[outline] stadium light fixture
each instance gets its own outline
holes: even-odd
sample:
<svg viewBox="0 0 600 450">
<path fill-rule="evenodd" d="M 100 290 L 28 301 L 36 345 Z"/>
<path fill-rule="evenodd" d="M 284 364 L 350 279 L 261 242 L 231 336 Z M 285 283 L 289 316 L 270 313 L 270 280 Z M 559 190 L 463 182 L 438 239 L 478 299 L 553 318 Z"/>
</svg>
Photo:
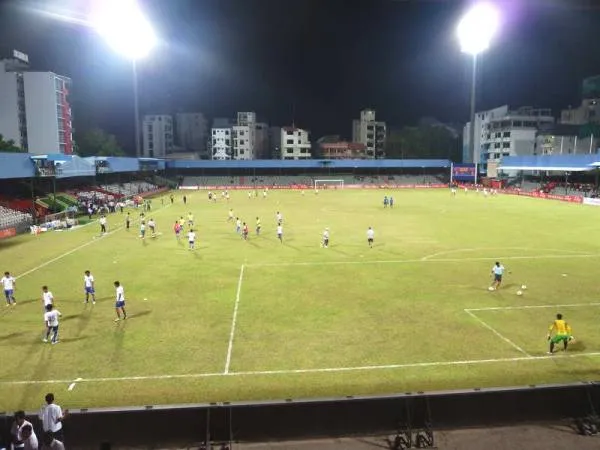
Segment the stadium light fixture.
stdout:
<svg viewBox="0 0 600 450">
<path fill-rule="evenodd" d="M 489 48 L 491 42 L 498 31 L 500 20 L 500 14 L 496 7 L 490 3 L 479 3 L 472 6 L 465 14 L 459 22 L 456 30 L 462 52 L 466 53 L 472 56 L 472 70 L 471 93 L 469 154 L 471 154 L 476 164 L 475 177 L 475 183 L 477 183 L 477 176 L 478 172 L 477 163 L 475 159 L 475 125 L 476 91 L 477 56 Z"/>
<path fill-rule="evenodd" d="M 130 59 L 132 64 L 134 99 L 135 143 L 137 158 L 142 156 L 141 147 L 138 85 L 137 68 L 137 61 L 148 56 L 157 43 L 157 37 L 150 22 L 145 16 L 136 0 L 96 0 L 95 6 L 92 12 L 90 22 L 98 34 L 102 36 L 109 46 L 116 52 Z"/>
</svg>

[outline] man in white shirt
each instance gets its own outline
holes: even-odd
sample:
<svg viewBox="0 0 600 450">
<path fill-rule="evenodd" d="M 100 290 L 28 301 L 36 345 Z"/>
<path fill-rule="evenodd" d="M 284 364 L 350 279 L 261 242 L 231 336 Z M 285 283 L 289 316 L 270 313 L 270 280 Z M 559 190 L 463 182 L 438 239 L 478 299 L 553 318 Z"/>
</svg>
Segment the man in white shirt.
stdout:
<svg viewBox="0 0 600 450">
<path fill-rule="evenodd" d="M 105 234 L 107 232 L 106 228 L 107 220 L 105 216 L 103 215 L 102 215 L 99 220 L 99 221 L 101 228 L 101 234 Z"/>
<path fill-rule="evenodd" d="M 89 299 L 90 294 L 92 298 L 92 303 L 95 304 L 96 302 L 95 295 L 94 278 L 90 271 L 86 270 L 84 274 L 84 283 L 85 301 L 87 305 Z"/>
<path fill-rule="evenodd" d="M 328 248 L 329 242 L 329 228 L 325 228 L 322 238 L 322 248 Z"/>
<path fill-rule="evenodd" d="M 43 286 L 42 289 L 42 298 L 44 306 L 44 312 L 46 309 L 47 305 L 53 305 L 54 303 L 54 298 L 52 292 L 50 291 L 49 290 L 47 286 Z"/>
<path fill-rule="evenodd" d="M 282 244 L 283 242 L 283 228 L 280 222 L 278 226 L 277 224 L 277 231 L 276 229 L 278 239 L 279 239 Z"/>
<path fill-rule="evenodd" d="M 46 335 L 42 342 L 48 342 L 51 333 L 52 334 L 51 343 L 56 344 L 59 342 L 58 339 L 59 317 L 62 315 L 60 311 L 53 309 L 53 304 L 48 304 L 45 308 L 44 321 L 46 325 Z"/>
<path fill-rule="evenodd" d="M 502 282 L 502 278 L 505 270 L 504 266 L 499 262 L 495 262 L 495 264 L 492 269 L 493 281 L 491 286 L 492 290 L 498 290 Z"/>
<path fill-rule="evenodd" d="M 39 415 L 39 417 L 42 422 L 42 427 L 44 432 L 50 432 L 54 437 L 62 442 L 64 442 L 62 422 L 68 414 L 68 410 L 65 410 L 64 415 L 61 407 L 54 403 L 55 398 L 53 393 L 48 393 L 45 397 L 46 405 L 41 408 Z"/>
<path fill-rule="evenodd" d="M 195 246 L 196 233 L 195 232 L 192 228 L 188 233 L 188 236 L 189 250 L 194 250 Z"/>
<path fill-rule="evenodd" d="M 283 218 L 282 214 L 278 211 L 277 210 L 276 217 L 276 218 L 278 225 L 281 225 L 283 220 Z"/>
<path fill-rule="evenodd" d="M 373 231 L 372 227 L 369 227 L 367 231 L 367 238 L 369 247 L 371 248 L 373 247 L 374 237 L 374 229 Z"/>
<path fill-rule="evenodd" d="M 121 311 L 123 314 L 123 320 L 127 320 L 127 316 L 125 308 L 125 303 L 124 290 L 123 286 L 121 286 L 119 281 L 114 281 L 114 285 L 116 289 L 116 299 L 115 308 L 117 316 L 115 322 L 121 321 Z"/>
<path fill-rule="evenodd" d="M 11 430 L 11 435 L 14 449 L 17 450 L 38 450 L 38 442 L 31 423 L 26 420 L 24 411 L 17 411 L 14 415 L 15 420 L 12 425 Z"/>
<path fill-rule="evenodd" d="M 2 283 L 5 296 L 7 304 L 6 306 L 10 306 L 11 304 L 15 305 L 16 301 L 14 295 L 14 290 L 16 282 L 15 278 L 11 276 L 11 275 L 8 271 L 4 273 L 3 279 L 0 279 L 0 283 Z"/>
</svg>

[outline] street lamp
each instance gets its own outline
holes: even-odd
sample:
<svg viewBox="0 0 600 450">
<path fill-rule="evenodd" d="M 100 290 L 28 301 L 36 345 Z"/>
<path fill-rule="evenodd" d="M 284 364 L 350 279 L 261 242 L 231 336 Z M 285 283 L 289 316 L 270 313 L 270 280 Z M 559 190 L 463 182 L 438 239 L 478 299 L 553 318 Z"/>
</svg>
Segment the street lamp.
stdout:
<svg viewBox="0 0 600 450">
<path fill-rule="evenodd" d="M 479 3 L 471 7 L 462 18 L 459 23 L 457 29 L 457 33 L 462 52 L 472 55 L 472 75 L 471 88 L 470 111 L 470 125 L 469 152 L 475 159 L 475 124 L 476 90 L 477 58 L 478 55 L 488 49 L 491 41 L 497 32 L 499 24 L 499 14 L 496 8 L 490 3 Z M 477 181 L 477 172 L 475 175 L 475 181 Z"/>
<path fill-rule="evenodd" d="M 151 24 L 146 18 L 136 0 L 97 0 L 95 9 L 92 13 L 91 22 L 94 28 L 116 52 L 121 54 L 130 59 L 132 63 L 133 86 L 134 94 L 135 136 L 136 156 L 141 157 L 140 125 L 137 70 L 137 61 L 147 56 L 157 43 L 157 39 Z"/>
</svg>

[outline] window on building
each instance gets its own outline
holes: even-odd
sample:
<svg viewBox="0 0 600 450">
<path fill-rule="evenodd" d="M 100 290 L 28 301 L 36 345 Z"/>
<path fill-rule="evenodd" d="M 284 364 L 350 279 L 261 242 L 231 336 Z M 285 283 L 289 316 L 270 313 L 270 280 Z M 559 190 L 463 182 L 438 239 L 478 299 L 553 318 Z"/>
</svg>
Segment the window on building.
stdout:
<svg viewBox="0 0 600 450">
<path fill-rule="evenodd" d="M 502 148 L 510 148 L 510 142 L 503 142 L 502 144 Z"/>
<path fill-rule="evenodd" d="M 240 136 L 244 136 L 244 131 L 242 130 L 240 130 L 239 134 Z"/>
<path fill-rule="evenodd" d="M 287 144 L 291 145 L 294 144 L 294 140 L 292 139 L 287 139 L 286 141 L 286 145 Z"/>
<path fill-rule="evenodd" d="M 242 155 L 244 155 L 244 151 L 242 148 L 240 151 L 241 156 Z"/>
<path fill-rule="evenodd" d="M 229 130 L 225 130 L 225 135 L 228 136 L 230 135 L 230 131 Z"/>
<path fill-rule="evenodd" d="M 232 142 L 234 142 L 234 146 L 238 146 L 238 140 L 236 139 Z"/>
<path fill-rule="evenodd" d="M 486 135 L 486 139 L 489 139 L 487 140 L 491 139 L 491 134 L 489 133 L 487 134 Z"/>
<path fill-rule="evenodd" d="M 374 137 L 375 136 L 371 133 L 367 134 L 367 139 L 373 139 Z"/>
<path fill-rule="evenodd" d="M 500 143 L 495 143 L 494 146 L 494 148 L 500 148 Z"/>
<path fill-rule="evenodd" d="M 372 125 L 368 125 L 367 128 L 368 131 L 372 131 L 374 128 L 374 126 Z"/>
<path fill-rule="evenodd" d="M 153 149 L 153 142 L 149 142 L 148 144 L 148 148 L 151 149 Z"/>
<path fill-rule="evenodd" d="M 501 133 L 500 132 L 496 132 L 494 136 L 495 138 L 499 138 L 501 137 Z"/>
<path fill-rule="evenodd" d="M 286 133 L 286 134 L 290 136 L 294 134 L 295 133 L 291 130 L 287 130 Z"/>
<path fill-rule="evenodd" d="M 506 131 L 504 132 L 503 133 L 503 137 L 508 138 L 511 136 L 511 132 L 510 131 Z"/>
<path fill-rule="evenodd" d="M 212 144 L 214 146 L 218 145 L 217 144 L 217 140 L 215 139 L 213 139 Z"/>
<path fill-rule="evenodd" d="M 505 157 L 507 156 L 510 156 L 510 153 L 508 152 L 506 152 L 501 155 Z"/>
<path fill-rule="evenodd" d="M 287 154 L 291 154 L 293 153 L 293 149 L 288 148 L 286 151 Z"/>
<path fill-rule="evenodd" d="M 514 127 L 521 127 L 523 126 L 521 121 L 514 121 L 513 124 Z"/>
<path fill-rule="evenodd" d="M 490 143 L 487 143 L 483 145 L 483 149 L 485 150 L 489 150 L 490 147 Z"/>
<path fill-rule="evenodd" d="M 230 145 L 230 141 L 229 139 L 225 139 L 225 145 L 228 146 Z"/>
<path fill-rule="evenodd" d="M 213 135 L 216 135 L 216 130 L 213 129 L 212 132 Z"/>
</svg>

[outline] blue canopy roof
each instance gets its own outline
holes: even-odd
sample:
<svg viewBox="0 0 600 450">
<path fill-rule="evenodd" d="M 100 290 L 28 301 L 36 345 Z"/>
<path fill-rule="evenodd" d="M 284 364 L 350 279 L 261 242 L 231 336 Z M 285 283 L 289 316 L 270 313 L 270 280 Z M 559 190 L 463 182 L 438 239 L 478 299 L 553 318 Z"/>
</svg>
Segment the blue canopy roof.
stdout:
<svg viewBox="0 0 600 450">
<path fill-rule="evenodd" d="M 451 166 L 451 162 L 447 160 L 408 159 L 404 160 L 385 159 L 367 160 L 353 160 L 349 159 L 339 160 L 322 160 L 308 159 L 306 160 L 195 160 L 177 160 L 167 161 L 166 168 L 185 169 L 263 169 L 267 168 L 276 169 L 294 169 L 329 168 L 339 169 L 376 168 L 443 168 Z"/>
<path fill-rule="evenodd" d="M 596 165 L 600 162 L 600 155 L 593 154 L 568 155 L 552 155 L 530 156 L 516 156 L 503 158 L 499 170 L 530 170 L 553 171 L 586 171 L 594 169 Z"/>
</svg>

